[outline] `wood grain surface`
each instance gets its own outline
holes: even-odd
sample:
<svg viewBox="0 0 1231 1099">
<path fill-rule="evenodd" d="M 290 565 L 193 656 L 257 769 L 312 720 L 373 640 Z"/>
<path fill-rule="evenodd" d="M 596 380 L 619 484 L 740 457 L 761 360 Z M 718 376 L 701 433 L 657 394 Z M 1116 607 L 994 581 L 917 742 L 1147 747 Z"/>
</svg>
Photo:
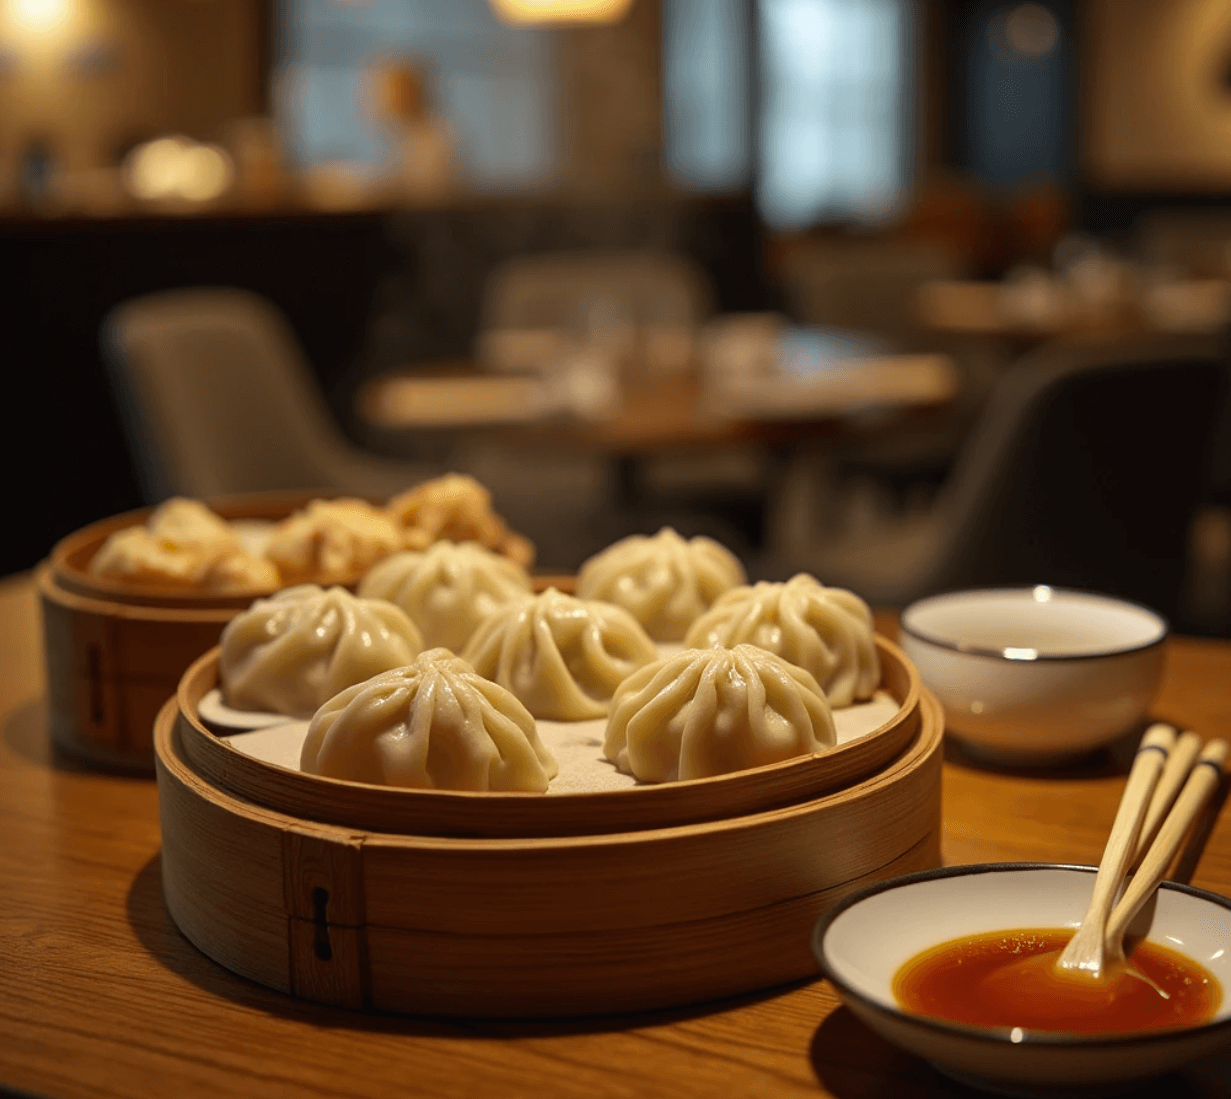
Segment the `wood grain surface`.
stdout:
<svg viewBox="0 0 1231 1099">
<path fill-rule="evenodd" d="M 834 1096 L 844 1099 L 974 1096 L 870 1033 L 843 1008 L 825 981 L 804 982 L 768 994 L 676 1012 L 552 1023 L 441 1022 L 312 1006 L 233 976 L 201 955 L 175 928 L 163 907 L 156 791 L 152 780 L 87 771 L 54 754 L 45 729 L 38 609 L 28 576 L 0 582 L 0 945 L 0 1088 L 40 1096 L 295 1096 L 536 1096 Z M 952 747 L 944 769 L 944 852 L 948 863 L 1020 859 L 1096 862 L 1115 811 L 1132 745 L 1128 737 L 1117 749 L 1061 773 L 999 773 L 973 767 Z M 1173 639 L 1156 715 L 1211 736 L 1231 734 L 1231 643 Z M 1231 1094 L 1231 1055 L 1221 1054 L 1134 1094 L 1136 1098 L 1222 1097 Z M 1231 821 L 1224 814 L 1213 827 L 1192 882 L 1231 894 Z"/>
</svg>

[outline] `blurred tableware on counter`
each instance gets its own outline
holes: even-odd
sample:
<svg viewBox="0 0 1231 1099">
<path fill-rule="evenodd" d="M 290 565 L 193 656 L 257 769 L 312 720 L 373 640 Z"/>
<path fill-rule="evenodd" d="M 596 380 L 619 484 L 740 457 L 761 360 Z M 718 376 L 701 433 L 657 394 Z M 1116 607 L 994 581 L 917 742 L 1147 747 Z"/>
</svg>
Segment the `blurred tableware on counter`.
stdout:
<svg viewBox="0 0 1231 1099">
<path fill-rule="evenodd" d="M 1034 587 L 962 591 L 925 598 L 910 605 L 901 614 L 902 645 L 945 708 L 947 730 L 978 754 L 1002 763 L 1047 764 L 1078 756 L 1108 745 L 1144 719 L 1160 683 L 1167 622 L 1148 608 L 1105 596 L 1038 585 Z"/>
</svg>

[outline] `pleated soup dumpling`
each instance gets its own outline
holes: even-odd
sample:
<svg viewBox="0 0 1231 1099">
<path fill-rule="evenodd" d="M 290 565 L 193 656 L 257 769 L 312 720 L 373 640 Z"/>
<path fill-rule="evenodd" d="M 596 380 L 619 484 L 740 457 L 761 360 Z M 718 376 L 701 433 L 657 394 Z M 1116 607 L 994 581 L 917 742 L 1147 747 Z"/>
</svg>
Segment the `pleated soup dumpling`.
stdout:
<svg viewBox="0 0 1231 1099">
<path fill-rule="evenodd" d="M 822 586 L 814 577 L 801 573 L 784 583 L 760 582 L 728 591 L 689 628 L 684 644 L 690 648 L 729 647 L 746 642 L 774 653 L 808 671 L 821 687 L 833 707 L 840 708 L 871 698 L 880 682 L 880 667 L 874 641 L 873 614 L 865 602 L 849 591 Z"/>
<path fill-rule="evenodd" d="M 829 702 L 811 674 L 766 650 L 746 644 L 730 648 L 688 649 L 639 669 L 620 686 L 612 701 L 604 743 L 604 755 L 622 771 L 648 783 L 704 778 L 761 766 L 820 751 L 836 744 L 836 734 Z"/>
<path fill-rule="evenodd" d="M 683 639 L 691 623 L 712 605 L 715 599 L 730 588 L 747 583 L 744 568 L 736 556 L 713 539 L 698 537 L 686 540 L 667 526 L 653 536 L 634 535 L 619 541 L 584 562 L 579 573 L 577 591 L 580 598 L 602 600 L 626 608 L 642 625 L 651 638 L 672 643 Z"/>
<path fill-rule="evenodd" d="M 334 500 L 315 500 L 277 525 L 269 537 L 265 553 L 277 566 L 285 582 L 349 583 L 378 561 L 402 548 L 402 534 L 395 522 L 381 510 L 362 500 L 345 498 Z"/>
<path fill-rule="evenodd" d="M 325 702 L 313 717 L 300 757 L 303 772 L 352 781 L 422 789 L 544 792 L 558 770 L 557 762 L 538 737 L 534 717 L 508 690 L 478 675 L 466 662 L 441 647 L 424 652 L 411 664 L 382 673 L 349 688 Z"/>
<path fill-rule="evenodd" d="M 418 630 L 401 609 L 384 601 L 358 598 L 339 586 L 325 590 L 315 585 L 298 585 L 257 601 L 230 621 L 222 633 L 219 666 L 223 700 L 234 709 L 272 712 L 309 719 L 323 703 L 345 689 L 383 671 L 410 664 L 423 647 Z"/>
<path fill-rule="evenodd" d="M 656 646 L 630 613 L 619 607 L 606 603 L 577 599 L 550 588 L 538 596 L 528 596 L 502 606 L 475 630 L 462 655 L 480 674 L 501 684 L 519 698 L 536 718 L 560 721 L 578 721 L 605 716 L 612 693 L 633 671 L 657 659 Z"/>
<path fill-rule="evenodd" d="M 502 605 L 532 592 L 530 575 L 513 561 L 474 542 L 455 543 L 447 540 L 437 542 L 420 552 L 403 550 L 374 565 L 361 582 L 358 590 L 361 597 L 383 599 L 400 606 L 421 630 L 426 648 L 442 647 L 460 653 L 478 625 Z"/>
</svg>

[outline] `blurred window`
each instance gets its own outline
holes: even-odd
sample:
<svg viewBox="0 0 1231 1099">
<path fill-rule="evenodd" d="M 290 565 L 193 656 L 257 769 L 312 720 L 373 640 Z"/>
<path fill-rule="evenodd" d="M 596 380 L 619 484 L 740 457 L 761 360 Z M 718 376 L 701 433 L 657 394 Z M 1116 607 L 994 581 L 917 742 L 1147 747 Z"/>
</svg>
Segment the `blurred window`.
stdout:
<svg viewBox="0 0 1231 1099">
<path fill-rule="evenodd" d="M 747 184 L 751 173 L 751 144 L 749 74 L 749 0 L 664 0 L 664 86 L 667 165 L 672 179 L 685 186 L 699 191 L 721 191 L 737 189 Z"/>
<path fill-rule="evenodd" d="M 884 218 L 897 210 L 907 187 L 914 121 L 911 115 L 913 6 L 909 0 L 761 0 L 757 8 L 762 86 L 756 196 L 762 215 L 771 226 L 789 231 L 820 220 Z"/>
<path fill-rule="evenodd" d="M 365 74 L 370 62 L 401 56 L 423 65 L 432 111 L 451 128 L 457 140 L 465 179 L 474 188 L 491 190 L 528 188 L 548 181 L 556 170 L 555 88 L 551 33 L 543 29 L 511 27 L 497 20 L 486 0 L 367 0 L 361 4 L 333 0 L 280 0 L 280 72 L 279 109 L 290 154 L 302 165 L 340 161 L 377 166 L 386 159 L 386 139 L 365 103 Z"/>
</svg>

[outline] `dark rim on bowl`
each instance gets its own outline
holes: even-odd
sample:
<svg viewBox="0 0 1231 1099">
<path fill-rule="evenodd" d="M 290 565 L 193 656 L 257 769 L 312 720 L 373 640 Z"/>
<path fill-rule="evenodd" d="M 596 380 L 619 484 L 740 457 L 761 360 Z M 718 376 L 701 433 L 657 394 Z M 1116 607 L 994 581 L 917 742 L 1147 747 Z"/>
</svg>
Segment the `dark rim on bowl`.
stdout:
<svg viewBox="0 0 1231 1099">
<path fill-rule="evenodd" d="M 1040 587 L 1045 587 L 1054 593 L 1092 598 L 1133 608 L 1146 614 L 1159 624 L 1159 634 L 1155 639 L 1138 645 L 1088 652 L 1069 654 L 1055 654 L 1037 653 L 1028 659 L 1014 660 L 1015 663 L 1033 663 L 1098 659 L 1141 652 L 1163 643 L 1170 634 L 1170 623 L 1162 614 L 1143 604 L 1105 593 L 1041 584 L 1036 585 L 952 590 L 933 594 L 913 602 L 903 609 L 899 617 L 900 632 L 920 641 L 955 652 L 1001 660 L 1011 659 L 1006 654 L 1007 646 L 999 649 L 950 641 L 911 626 L 907 620 L 908 612 L 922 604 L 958 595 L 979 595 L 1031 593 Z"/>
<path fill-rule="evenodd" d="M 843 996 L 874 1010 L 899 1017 L 929 1029 L 954 1036 L 1010 1046 L 1111 1047 L 1171 1041 L 1186 1035 L 1218 1029 L 1231 1033 L 1231 1016 L 1192 1027 L 1181 1027 L 1155 1031 L 1107 1035 L 1067 1034 L 1054 1032 L 1022 1031 L 1020 1039 L 1015 1042 L 1011 1036 L 1015 1028 L 977 1027 L 908 1012 L 896 1005 L 888 1005 L 863 994 L 843 981 L 825 961 L 824 938 L 833 922 L 846 911 L 868 898 L 903 886 L 946 878 L 1004 872 L 1064 870 L 1096 874 L 1097 867 L 1075 864 L 1012 862 L 975 864 L 914 872 L 876 883 L 846 897 L 821 916 L 814 928 L 811 943 L 813 953 L 823 976 L 834 984 Z M 1160 888 L 1194 896 L 1231 911 L 1231 900 L 1218 894 L 1176 882 L 1164 881 Z M 1231 987 L 1224 990 L 1224 1004 L 1231 996 Z"/>
</svg>

